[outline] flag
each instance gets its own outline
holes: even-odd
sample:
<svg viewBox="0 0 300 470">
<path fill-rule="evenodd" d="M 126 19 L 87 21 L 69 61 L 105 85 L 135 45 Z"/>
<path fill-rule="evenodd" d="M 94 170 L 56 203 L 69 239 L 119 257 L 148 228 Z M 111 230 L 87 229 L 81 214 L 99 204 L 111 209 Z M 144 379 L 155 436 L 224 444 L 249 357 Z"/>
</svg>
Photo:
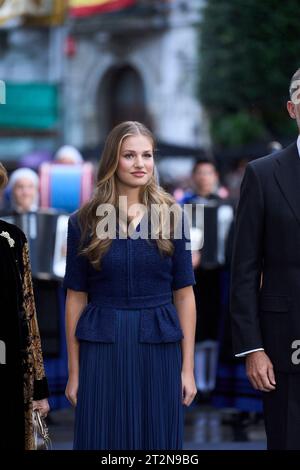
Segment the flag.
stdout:
<svg viewBox="0 0 300 470">
<path fill-rule="evenodd" d="M 115 11 L 132 6 L 136 3 L 136 0 L 69 0 L 70 11 L 70 15 L 76 17 L 82 17 L 91 15 L 96 14 L 106 13 Z"/>
</svg>

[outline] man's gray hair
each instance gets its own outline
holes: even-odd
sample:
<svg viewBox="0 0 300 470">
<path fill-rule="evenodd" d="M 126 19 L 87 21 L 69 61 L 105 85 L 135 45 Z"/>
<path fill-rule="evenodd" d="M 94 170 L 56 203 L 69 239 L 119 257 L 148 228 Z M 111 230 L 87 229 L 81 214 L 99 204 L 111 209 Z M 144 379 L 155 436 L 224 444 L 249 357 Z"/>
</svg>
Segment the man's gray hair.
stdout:
<svg viewBox="0 0 300 470">
<path fill-rule="evenodd" d="M 293 75 L 290 82 L 289 91 L 290 99 L 292 99 L 292 96 L 293 94 L 299 87 L 300 86 L 298 81 L 300 81 L 300 68 L 298 68 L 296 72 Z"/>
</svg>

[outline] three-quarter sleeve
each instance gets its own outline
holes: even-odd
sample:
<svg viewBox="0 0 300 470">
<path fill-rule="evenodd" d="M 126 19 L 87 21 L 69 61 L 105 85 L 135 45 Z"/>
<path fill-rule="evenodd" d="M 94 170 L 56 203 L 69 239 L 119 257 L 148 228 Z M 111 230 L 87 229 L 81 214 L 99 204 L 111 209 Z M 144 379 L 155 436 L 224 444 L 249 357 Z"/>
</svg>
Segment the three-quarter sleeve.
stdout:
<svg viewBox="0 0 300 470">
<path fill-rule="evenodd" d="M 67 248 L 66 265 L 66 270 L 63 282 L 63 287 L 66 289 L 71 289 L 76 291 L 80 291 L 87 292 L 88 288 L 87 282 L 88 260 L 86 256 L 79 254 L 80 248 L 81 231 L 75 214 L 70 216 L 68 223 Z"/>
<path fill-rule="evenodd" d="M 172 258 L 172 275 L 173 273 L 172 289 L 175 290 L 186 287 L 187 286 L 196 284 L 192 262 L 192 257 L 190 245 L 190 226 L 187 215 L 183 211 L 182 215 L 181 226 L 181 238 L 175 238 L 172 240 L 174 244 L 174 252 Z"/>
</svg>

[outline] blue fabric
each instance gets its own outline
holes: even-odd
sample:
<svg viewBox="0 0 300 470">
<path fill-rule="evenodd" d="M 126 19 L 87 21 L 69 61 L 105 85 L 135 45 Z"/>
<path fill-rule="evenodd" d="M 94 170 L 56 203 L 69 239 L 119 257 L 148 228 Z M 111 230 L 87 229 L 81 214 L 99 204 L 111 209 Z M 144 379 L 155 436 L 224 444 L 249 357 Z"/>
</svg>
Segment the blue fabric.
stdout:
<svg viewBox="0 0 300 470">
<path fill-rule="evenodd" d="M 140 321 L 139 340 L 141 342 L 159 343 L 179 341 L 183 336 L 175 306 L 170 302 L 156 307 L 139 310 Z M 81 340 L 106 342 L 110 343 L 115 342 L 116 332 L 116 318 L 111 307 L 104 307 L 99 303 L 90 302 L 82 313 L 77 325 L 76 332 L 76 337 Z"/>
<path fill-rule="evenodd" d="M 160 293 L 170 294 L 172 291 L 195 283 L 194 274 L 191 261 L 191 252 L 188 246 L 190 239 L 185 235 L 183 220 L 181 226 L 182 238 L 173 239 L 175 250 L 173 256 L 161 256 L 155 240 L 135 239 L 129 238 L 125 239 L 117 238 L 113 240 L 111 248 L 103 257 L 101 271 L 96 271 L 84 256 L 78 256 L 78 244 L 81 237 L 76 212 L 69 217 L 68 234 L 68 244 L 66 273 L 64 281 L 64 287 L 79 291 L 87 291 L 91 296 L 91 300 L 97 300 L 100 291 L 102 295 L 113 297 L 128 297 L 137 296 L 141 297 L 148 296 L 152 297 L 158 288 Z M 186 225 L 189 227 L 186 215 Z"/>
<path fill-rule="evenodd" d="M 50 191 L 50 196 L 49 207 L 66 211 L 70 213 L 80 206 L 80 199 L 82 188 L 82 166 L 77 166 L 68 165 L 66 170 L 66 165 L 56 165 L 51 168 L 51 178 L 50 182 L 51 186 Z"/>
<path fill-rule="evenodd" d="M 109 251 L 102 258 L 100 271 L 95 270 L 86 258 L 77 253 L 81 234 L 75 212 L 69 219 L 66 275 L 63 284 L 65 288 L 88 293 L 88 303 L 81 315 L 76 328 L 76 336 L 80 341 L 80 371 L 78 400 L 76 412 L 74 449 L 182 449 L 183 408 L 181 394 L 181 341 L 183 334 L 176 309 L 172 299 L 172 291 L 195 284 L 189 242 L 182 223 L 181 230 L 182 238 L 173 239 L 175 249 L 172 256 L 161 256 L 155 241 L 138 238 L 114 239 Z"/>
<path fill-rule="evenodd" d="M 114 311 L 116 319 L 116 342 L 111 344 L 81 341 L 80 346 L 80 369 L 78 399 L 75 418 L 74 450 L 177 450 L 183 447 L 183 425 L 185 409 L 181 402 L 181 351 L 180 342 L 153 344 L 139 343 L 139 311 L 122 309 Z"/>
<path fill-rule="evenodd" d="M 88 293 L 89 302 L 81 316 L 77 326 L 76 336 L 82 340 L 113 342 L 115 337 L 115 318 L 112 312 L 113 308 L 126 308 L 141 309 L 141 325 L 140 340 L 146 342 L 164 342 L 178 340 L 183 337 L 175 307 L 172 302 L 172 290 L 178 289 L 195 284 L 195 280 L 190 249 L 186 249 L 186 244 L 190 241 L 184 232 L 182 223 L 182 239 L 174 239 L 175 250 L 173 256 L 161 256 L 155 241 L 142 239 L 123 239 L 117 238 L 112 241 L 112 246 L 102 259 L 102 267 L 100 271 L 95 270 L 86 257 L 77 254 L 81 235 L 75 212 L 69 219 L 67 258 L 66 272 L 63 285 L 67 288 L 77 291 L 83 291 Z"/>
</svg>

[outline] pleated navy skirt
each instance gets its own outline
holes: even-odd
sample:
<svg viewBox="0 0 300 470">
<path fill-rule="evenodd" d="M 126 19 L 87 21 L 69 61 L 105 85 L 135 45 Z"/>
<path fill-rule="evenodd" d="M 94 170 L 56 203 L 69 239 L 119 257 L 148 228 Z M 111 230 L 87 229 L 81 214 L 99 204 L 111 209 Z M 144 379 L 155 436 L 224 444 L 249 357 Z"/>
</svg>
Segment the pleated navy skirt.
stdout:
<svg viewBox="0 0 300 470">
<path fill-rule="evenodd" d="M 74 450 L 182 450 L 183 438 L 184 405 L 182 403 L 181 376 L 182 357 L 180 341 L 163 343 L 139 343 L 139 330 L 141 309 L 125 310 L 115 310 L 116 320 L 116 339 L 114 343 L 80 341 L 80 363 L 79 386 L 75 416 Z"/>
</svg>

